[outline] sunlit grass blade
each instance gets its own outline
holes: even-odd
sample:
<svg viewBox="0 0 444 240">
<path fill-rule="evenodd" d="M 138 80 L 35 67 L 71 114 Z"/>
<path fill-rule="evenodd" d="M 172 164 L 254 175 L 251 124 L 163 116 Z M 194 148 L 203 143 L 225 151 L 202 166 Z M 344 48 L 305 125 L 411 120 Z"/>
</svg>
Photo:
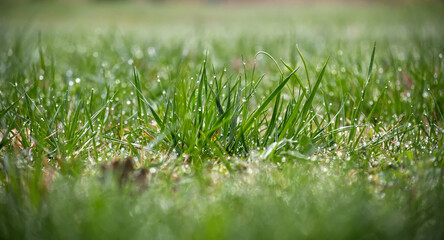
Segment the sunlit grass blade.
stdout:
<svg viewBox="0 0 444 240">
<path fill-rule="evenodd" d="M 305 102 L 302 108 L 300 115 L 300 122 L 297 129 L 295 133 L 297 135 L 301 131 L 304 124 L 303 123 L 306 117 L 308 112 L 312 106 L 312 103 L 314 99 L 316 93 L 318 89 L 324 74 L 326 68 L 329 61 L 329 58 L 327 58 L 326 62 L 325 62 L 323 67 L 319 74 L 317 79 L 313 87 L 310 92 L 308 97 Z"/>
<path fill-rule="evenodd" d="M 376 47 L 376 42 L 373 47 L 370 63 L 368 70 L 367 78 L 365 84 L 363 91 L 362 89 L 362 94 L 360 99 L 359 100 L 358 105 L 356 109 L 353 113 L 351 119 L 351 125 L 356 125 L 354 124 L 358 121 L 361 114 L 362 108 L 362 104 L 363 104 L 368 85 L 370 81 L 371 73 L 372 72 L 374 59 Z M 350 133 L 349 140 L 350 143 L 354 140 L 356 133 L 356 129 L 352 129 Z"/>
<path fill-rule="evenodd" d="M 134 83 L 130 81 L 131 85 L 135 88 L 138 94 L 138 98 L 139 96 L 143 101 L 149 108 L 154 118 L 158 125 L 162 127 L 163 125 L 162 121 L 154 109 L 145 97 L 144 97 L 140 88 L 140 84 L 139 82 L 139 87 L 136 86 L 135 83 Z M 135 77 L 135 79 L 140 79 L 137 77 Z"/>
<path fill-rule="evenodd" d="M 251 126 L 257 117 L 262 114 L 265 109 L 272 100 L 279 94 L 291 77 L 298 69 L 296 69 L 288 75 L 273 91 L 250 116 L 243 126 L 242 127 L 242 132 L 246 132 Z"/>
</svg>

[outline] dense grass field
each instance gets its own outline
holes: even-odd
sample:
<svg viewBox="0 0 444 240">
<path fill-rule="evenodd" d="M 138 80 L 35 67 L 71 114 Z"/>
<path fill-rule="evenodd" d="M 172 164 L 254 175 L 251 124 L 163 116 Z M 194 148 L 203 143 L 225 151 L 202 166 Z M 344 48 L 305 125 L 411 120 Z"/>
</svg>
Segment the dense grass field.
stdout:
<svg viewBox="0 0 444 240">
<path fill-rule="evenodd" d="M 274 6 L 268 5 L 150 5 L 117 3 L 75 4 L 45 4 L 0 5 L 0 239 L 444 239 L 444 27 L 444 4 L 347 4 L 331 5 L 307 4 Z"/>
</svg>

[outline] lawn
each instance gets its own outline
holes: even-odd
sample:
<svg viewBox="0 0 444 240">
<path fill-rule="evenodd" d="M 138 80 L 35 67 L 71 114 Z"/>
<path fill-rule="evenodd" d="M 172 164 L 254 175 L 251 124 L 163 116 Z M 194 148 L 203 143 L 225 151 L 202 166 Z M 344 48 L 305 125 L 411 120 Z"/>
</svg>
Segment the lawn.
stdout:
<svg viewBox="0 0 444 240">
<path fill-rule="evenodd" d="M 440 3 L 371 3 L 255 5 L 213 4 L 71 3 L 0 4 L 0 239 L 444 239 L 444 31 L 444 5 Z"/>
</svg>

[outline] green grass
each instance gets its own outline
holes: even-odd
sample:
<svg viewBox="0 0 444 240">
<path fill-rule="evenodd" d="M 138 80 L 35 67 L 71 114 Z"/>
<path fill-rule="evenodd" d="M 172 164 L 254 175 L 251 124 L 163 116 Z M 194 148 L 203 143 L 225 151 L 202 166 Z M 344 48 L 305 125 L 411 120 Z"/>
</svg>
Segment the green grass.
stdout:
<svg viewBox="0 0 444 240">
<path fill-rule="evenodd" d="M 355 239 L 359 238 L 404 239 L 441 239 L 444 234 L 444 114 L 444 40 L 442 4 L 403 5 L 293 5 L 277 7 L 265 6 L 182 6 L 126 4 L 50 4 L 4 5 L 0 11 L 0 170 L 0 238 L 5 239 L 275 239 Z M 127 171 L 123 165 L 113 168 L 110 162 L 130 156 L 137 171 Z M 148 172 L 145 180 L 139 180 L 144 170 Z"/>
</svg>

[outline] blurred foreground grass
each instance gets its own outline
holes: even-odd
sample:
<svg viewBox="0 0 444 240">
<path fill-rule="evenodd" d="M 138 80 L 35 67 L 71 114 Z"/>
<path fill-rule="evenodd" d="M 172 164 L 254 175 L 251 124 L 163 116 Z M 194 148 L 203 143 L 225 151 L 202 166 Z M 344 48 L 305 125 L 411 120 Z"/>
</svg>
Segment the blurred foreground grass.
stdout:
<svg viewBox="0 0 444 240">
<path fill-rule="evenodd" d="M 443 177 L 444 105 L 443 54 L 444 50 L 443 4 L 403 5 L 360 4 L 343 5 L 229 6 L 113 4 L 51 4 L 1 6 L 0 22 L 0 123 L 1 133 L 0 238 L 5 239 L 265 239 L 324 238 L 441 239 L 444 233 L 444 186 Z M 142 184 L 136 174 L 123 178 L 125 170 L 110 167 L 109 162 L 131 156 L 137 171 L 147 170 Z M 276 58 L 276 64 L 264 53 L 257 55 L 261 50 Z M 376 55 L 372 62 L 372 48 L 376 41 Z M 295 67 L 300 67 L 294 75 L 290 74 Z M 324 69 L 325 60 L 330 56 L 329 62 Z"/>
</svg>

